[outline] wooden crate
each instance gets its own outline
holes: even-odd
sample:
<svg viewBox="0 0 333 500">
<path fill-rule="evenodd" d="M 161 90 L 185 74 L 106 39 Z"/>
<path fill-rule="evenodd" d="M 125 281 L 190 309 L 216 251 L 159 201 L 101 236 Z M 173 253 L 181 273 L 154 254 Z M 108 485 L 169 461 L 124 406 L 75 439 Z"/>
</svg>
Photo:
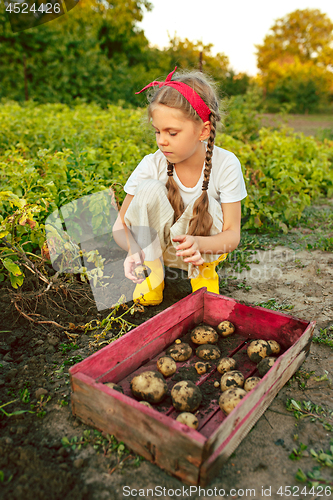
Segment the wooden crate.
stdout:
<svg viewBox="0 0 333 500">
<path fill-rule="evenodd" d="M 157 315 L 124 336 L 70 368 L 73 414 L 86 423 L 121 440 L 131 449 L 188 484 L 206 486 L 266 409 L 278 392 L 303 362 L 308 353 L 313 333 L 315 322 L 307 322 L 285 314 L 258 307 L 247 306 L 227 297 L 217 295 L 200 289 Z M 145 407 L 133 398 L 130 389 L 130 381 L 134 375 L 146 370 L 156 370 L 156 361 L 178 337 L 188 341 L 190 329 L 202 322 L 215 327 L 221 320 L 230 320 L 236 327 L 236 333 L 218 342 L 223 355 L 237 357 L 238 367 L 246 377 L 257 374 L 256 365 L 250 361 L 246 353 L 247 343 L 253 339 L 271 339 L 279 342 L 282 352 L 273 366 L 257 385 L 227 417 L 218 407 L 219 388 L 212 396 L 206 407 L 197 411 L 199 426 L 196 431 L 174 420 L 178 414 L 171 405 L 170 398 L 153 409 Z M 196 385 L 212 388 L 214 380 L 219 380 L 220 376 L 213 364 L 210 372 L 198 378 Z M 177 372 L 188 369 L 199 359 L 194 355 L 186 362 L 177 364 Z M 125 390 L 122 394 L 104 385 L 105 381 L 119 383 Z M 168 389 L 172 387 L 176 381 L 167 379 Z"/>
</svg>

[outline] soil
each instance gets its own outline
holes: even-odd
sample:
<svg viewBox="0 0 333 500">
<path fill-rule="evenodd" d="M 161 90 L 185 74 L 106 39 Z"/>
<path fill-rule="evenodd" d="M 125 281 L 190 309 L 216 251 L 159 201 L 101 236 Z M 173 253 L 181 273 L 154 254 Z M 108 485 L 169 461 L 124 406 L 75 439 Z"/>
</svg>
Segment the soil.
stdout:
<svg viewBox="0 0 333 500">
<path fill-rule="evenodd" d="M 308 472 L 319 465 L 311 455 L 311 451 L 328 450 L 333 436 L 329 426 L 316 419 L 305 418 L 298 420 L 286 408 L 286 400 L 309 401 L 326 409 L 331 413 L 326 420 L 333 425 L 333 350 L 328 345 L 312 342 L 310 353 L 297 375 L 282 388 L 269 407 L 204 492 L 192 489 L 147 461 L 140 460 L 133 453 L 124 455 L 121 447 L 105 448 L 98 434 L 71 415 L 68 367 L 93 353 L 96 329 L 86 333 L 79 327 L 90 322 L 92 326 L 106 317 L 110 310 L 98 312 L 89 285 L 75 281 L 47 290 L 33 277 L 25 286 L 24 290 L 14 291 L 3 287 L 0 292 L 2 305 L 0 339 L 0 407 L 9 414 L 25 410 L 25 413 L 0 417 L 0 498 L 8 500 L 110 500 L 139 497 L 168 499 L 177 498 L 175 491 L 184 488 L 178 498 L 206 499 L 223 497 L 218 492 L 223 489 L 230 498 L 279 499 L 288 496 L 288 487 L 296 486 L 294 497 L 306 499 L 329 498 L 318 490 L 305 494 L 303 488 L 307 485 L 294 479 L 298 469 Z M 315 335 L 333 324 L 333 253 L 318 251 L 295 251 L 282 245 L 260 252 L 254 256 L 260 263 L 252 263 L 250 270 L 232 276 L 228 267 L 220 269 L 221 294 L 248 303 L 268 302 L 274 298 L 274 303 L 286 308 L 284 312 L 303 319 L 317 321 Z M 137 311 L 127 321 L 139 324 L 191 293 L 190 285 L 181 272 L 167 269 L 163 303 L 158 306 L 144 308 L 144 312 Z M 320 483 L 325 488 L 324 480 L 329 481 L 333 490 L 332 467 L 322 467 Z M 298 461 L 288 458 L 294 448 L 299 449 L 301 444 L 308 446 Z M 107 343 L 118 331 L 114 328 L 98 341 Z M 195 381 L 197 374 L 189 371 L 184 376 Z M 63 446 L 65 437 L 73 446 Z M 75 437 L 86 446 L 75 445 Z M 91 438 L 83 439 L 89 429 Z M 158 486 L 161 490 L 150 491 Z"/>
</svg>

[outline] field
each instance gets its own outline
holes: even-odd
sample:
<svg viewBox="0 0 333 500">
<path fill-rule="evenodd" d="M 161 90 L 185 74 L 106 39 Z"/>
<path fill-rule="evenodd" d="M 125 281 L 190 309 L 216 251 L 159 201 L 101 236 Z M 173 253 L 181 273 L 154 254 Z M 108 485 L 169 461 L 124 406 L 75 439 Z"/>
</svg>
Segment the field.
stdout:
<svg viewBox="0 0 333 500">
<path fill-rule="evenodd" d="M 115 338 L 191 293 L 190 283 L 183 274 L 167 268 L 164 298 L 162 305 L 135 310 L 131 301 L 103 311 L 97 310 L 89 283 L 68 273 L 55 276 L 45 251 L 45 219 L 54 209 L 86 194 L 91 194 L 112 184 L 117 197 L 121 202 L 121 190 L 116 183 L 122 183 L 139 159 L 154 147 L 153 139 L 142 125 L 142 111 L 125 112 L 115 107 L 103 112 L 99 107 L 79 106 L 73 110 L 61 105 L 22 108 L 14 105 L 0 107 L 0 141 L 2 234 L 13 247 L 1 247 L 2 270 L 0 352 L 0 495 L 7 500 L 61 500 L 119 500 L 125 497 L 124 491 L 143 489 L 141 497 L 148 498 L 147 488 L 167 488 L 161 498 L 176 498 L 172 491 L 186 486 L 130 451 L 130 444 L 119 443 L 111 436 L 103 436 L 71 416 L 68 368 Z M 259 130 L 256 138 L 249 140 L 244 127 L 242 139 L 227 133 L 218 135 L 218 143 L 237 153 L 244 167 L 250 196 L 243 208 L 244 229 L 240 246 L 219 269 L 220 293 L 244 302 L 283 311 L 308 321 L 317 320 L 315 338 L 308 357 L 293 379 L 281 390 L 268 409 L 212 482 L 210 489 L 223 489 L 232 498 L 242 498 L 246 489 L 255 489 L 255 500 L 263 499 L 262 490 L 271 488 L 271 498 L 277 499 L 291 487 L 298 498 L 330 497 L 328 488 L 332 488 L 333 400 L 332 391 L 333 289 L 333 145 L 331 140 L 322 141 L 278 131 Z M 191 499 L 219 498 L 208 493 L 200 495 L 192 489 Z M 120 134 L 118 124 L 124 122 L 124 134 Z M 314 117 L 303 118 L 302 128 Z"/>
<path fill-rule="evenodd" d="M 333 130 L 333 115 L 289 115 L 279 116 L 272 114 L 266 114 L 261 116 L 263 126 L 277 126 L 284 124 L 294 129 L 295 132 L 300 132 L 308 136 L 316 136 L 322 138 L 332 138 Z"/>
</svg>

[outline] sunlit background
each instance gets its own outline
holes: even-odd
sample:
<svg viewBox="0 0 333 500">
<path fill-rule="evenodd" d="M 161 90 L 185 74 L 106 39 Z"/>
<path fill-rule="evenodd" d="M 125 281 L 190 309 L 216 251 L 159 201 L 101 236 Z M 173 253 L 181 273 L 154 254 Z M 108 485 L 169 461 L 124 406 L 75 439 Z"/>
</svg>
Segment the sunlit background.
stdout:
<svg viewBox="0 0 333 500">
<path fill-rule="evenodd" d="M 212 53 L 222 52 L 228 56 L 231 66 L 237 73 L 244 72 L 254 76 L 258 72 L 254 46 L 262 43 L 266 35 L 276 20 L 297 9 L 318 9 L 333 20 L 333 2 L 329 0 L 283 0 L 276 2 L 268 2 L 264 0 L 254 0 L 250 2 L 246 0 L 227 1 L 223 0 L 211 0 L 206 3 L 201 0 L 167 0 L 152 0 L 153 10 L 145 13 L 143 21 L 139 25 L 144 31 L 150 43 L 161 48 L 168 46 L 169 38 L 176 35 L 182 39 L 200 40 L 205 44 L 213 44 Z"/>
</svg>

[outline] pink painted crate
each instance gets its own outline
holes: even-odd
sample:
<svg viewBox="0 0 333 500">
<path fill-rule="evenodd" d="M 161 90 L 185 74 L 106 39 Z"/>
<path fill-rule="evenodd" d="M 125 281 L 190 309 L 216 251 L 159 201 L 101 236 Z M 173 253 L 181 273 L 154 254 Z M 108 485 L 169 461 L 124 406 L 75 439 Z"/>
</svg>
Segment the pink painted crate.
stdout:
<svg viewBox="0 0 333 500">
<path fill-rule="evenodd" d="M 200 289 L 157 315 L 119 339 L 87 358 L 70 369 L 73 414 L 86 423 L 125 442 L 128 447 L 188 484 L 206 486 L 267 408 L 278 392 L 303 362 L 309 350 L 315 322 L 307 322 L 285 314 L 257 307 L 247 306 L 230 298 L 210 293 L 204 289 Z M 133 398 L 130 389 L 130 381 L 134 375 L 146 370 L 156 370 L 156 361 L 178 337 L 188 341 L 190 329 L 203 322 L 214 327 L 222 320 L 230 320 L 236 327 L 235 334 L 220 341 L 221 356 L 232 356 L 237 359 L 238 367 L 246 377 L 257 374 L 256 365 L 249 360 L 246 353 L 247 343 L 254 339 L 271 339 L 279 342 L 282 352 L 273 366 L 257 385 L 227 417 L 218 407 L 219 388 L 203 409 L 199 407 L 197 414 L 199 426 L 196 431 L 174 420 L 178 414 L 166 400 L 153 409 L 145 407 Z M 213 364 L 210 372 L 198 378 L 196 382 L 202 389 L 213 388 L 213 382 L 221 377 Z M 186 363 L 177 363 L 177 372 L 187 369 L 199 359 L 194 354 Z M 122 394 L 104 385 L 105 381 L 121 384 L 124 390 Z M 176 382 L 166 378 L 169 389 Z"/>
</svg>

